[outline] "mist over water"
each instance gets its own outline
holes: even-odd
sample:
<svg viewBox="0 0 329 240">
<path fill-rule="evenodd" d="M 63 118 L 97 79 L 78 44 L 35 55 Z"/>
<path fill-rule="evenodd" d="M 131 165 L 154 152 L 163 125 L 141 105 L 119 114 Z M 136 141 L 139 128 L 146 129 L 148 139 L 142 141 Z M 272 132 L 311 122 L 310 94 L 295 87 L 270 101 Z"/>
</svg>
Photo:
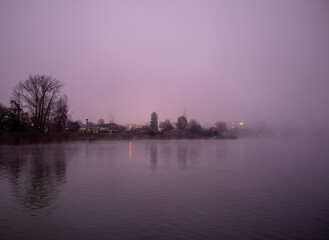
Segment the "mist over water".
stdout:
<svg viewBox="0 0 329 240">
<path fill-rule="evenodd" d="M 50 74 L 65 84 L 63 91 L 69 98 L 73 120 L 83 120 L 87 118 L 94 122 L 101 118 L 107 122 L 114 121 L 120 124 L 149 123 L 150 114 L 155 111 L 159 116 L 159 120 L 169 119 L 173 122 L 186 111 L 188 119 L 196 119 L 203 124 L 212 125 L 217 121 L 242 121 L 253 124 L 263 121 L 274 127 L 296 126 L 300 128 L 318 125 L 324 126 L 328 124 L 329 52 L 328 44 L 329 40 L 329 5 L 327 1 L 202 1 L 79 1 L 57 1 L 53 3 L 34 0 L 27 2 L 0 1 L 0 30 L 1 37 L 0 54 L 0 102 L 8 106 L 13 87 L 21 80 L 25 80 L 29 74 Z"/>
<path fill-rule="evenodd" d="M 105 239 L 109 238 L 132 239 L 192 239 L 252 239 L 259 238 L 282 239 L 323 239 L 328 235 L 329 211 L 328 207 L 329 195 L 327 190 L 329 186 L 327 157 L 329 152 L 328 144 L 307 139 L 267 138 L 246 138 L 235 140 L 148 140 L 75 142 L 60 144 L 12 147 L 4 146 L 0 147 L 0 186 L 1 196 L 0 233 L 1 239 L 71 239 L 92 238 Z"/>
<path fill-rule="evenodd" d="M 80 1 L 20 1 L 0 0 L 0 140 L 4 143 L 31 142 L 35 140 L 90 139 L 85 141 L 69 141 L 59 144 L 0 146 L 0 239 L 228 239 L 326 239 L 329 235 L 329 161 L 329 93 L 329 2 L 320 0 L 235 1 L 229 0 L 130 1 L 112 0 Z M 46 75 L 64 85 L 59 93 L 68 95 L 62 100 L 65 118 L 54 117 L 49 105 L 49 113 L 40 119 L 65 119 L 62 125 L 49 124 L 40 128 L 24 103 L 9 107 L 13 96 L 13 88 L 27 77 L 42 79 Z M 170 119 L 172 129 L 180 116 L 184 116 L 184 127 L 167 135 L 158 131 L 158 123 Z M 151 138 L 149 128 L 138 128 L 143 125 L 150 126 L 150 114 L 154 140 L 93 141 L 104 136 L 114 139 L 141 137 Z M 52 138 L 41 132 L 49 130 L 68 131 Z M 193 134 L 186 126 L 192 119 L 200 129 Z M 92 127 L 100 120 L 101 124 L 118 123 L 103 129 Z M 180 137 L 205 137 L 209 139 L 175 140 Z M 72 120 L 71 129 L 66 127 L 66 117 Z M 236 140 L 221 140 L 212 138 L 235 138 L 231 135 L 238 136 Z M 133 134 L 120 125 L 130 126 L 129 130 L 138 130 Z M 222 127 L 212 128 L 219 120 Z M 111 136 L 114 130 L 121 134 Z M 202 133 L 200 124 L 207 129 Z M 173 140 L 157 140 L 167 137 Z"/>
</svg>

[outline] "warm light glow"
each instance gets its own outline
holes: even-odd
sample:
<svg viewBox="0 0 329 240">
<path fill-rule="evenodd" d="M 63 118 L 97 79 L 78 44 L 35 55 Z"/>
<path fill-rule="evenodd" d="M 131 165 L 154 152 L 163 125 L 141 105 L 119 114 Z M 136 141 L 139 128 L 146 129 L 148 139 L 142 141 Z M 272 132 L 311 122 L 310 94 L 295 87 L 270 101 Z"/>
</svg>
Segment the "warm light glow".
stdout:
<svg viewBox="0 0 329 240">
<path fill-rule="evenodd" d="M 131 159 L 132 155 L 132 143 L 130 140 L 129 145 L 129 159 Z"/>
<path fill-rule="evenodd" d="M 160 132 L 164 129 L 163 128 L 158 127 L 158 131 Z"/>
<path fill-rule="evenodd" d="M 34 125 L 32 122 L 31 126 L 33 127 Z"/>
<path fill-rule="evenodd" d="M 242 122 L 240 122 L 239 125 L 241 125 L 241 126 L 245 124 Z"/>
<path fill-rule="evenodd" d="M 129 125 L 128 130 L 132 130 L 132 125 Z"/>
</svg>

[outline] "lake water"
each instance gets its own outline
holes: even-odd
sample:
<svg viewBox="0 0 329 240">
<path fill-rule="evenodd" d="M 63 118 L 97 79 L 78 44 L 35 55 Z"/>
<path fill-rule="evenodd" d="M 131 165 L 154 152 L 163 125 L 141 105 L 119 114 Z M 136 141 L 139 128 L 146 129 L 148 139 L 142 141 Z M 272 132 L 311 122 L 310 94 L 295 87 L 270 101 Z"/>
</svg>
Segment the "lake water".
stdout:
<svg viewBox="0 0 329 240">
<path fill-rule="evenodd" d="M 0 146 L 0 239 L 251 239 L 329 239 L 329 141 L 301 140 L 274 138 L 270 139 L 205 140 L 147 140 L 72 142 L 57 144 L 21 146 Z"/>
</svg>

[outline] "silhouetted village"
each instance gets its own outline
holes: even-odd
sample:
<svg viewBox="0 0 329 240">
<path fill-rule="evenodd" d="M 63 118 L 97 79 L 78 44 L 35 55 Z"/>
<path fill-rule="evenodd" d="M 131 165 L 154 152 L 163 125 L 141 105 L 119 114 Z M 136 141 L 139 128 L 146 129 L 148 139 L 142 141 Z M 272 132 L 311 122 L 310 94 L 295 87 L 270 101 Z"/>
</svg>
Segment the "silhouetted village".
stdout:
<svg viewBox="0 0 329 240">
<path fill-rule="evenodd" d="M 20 82 L 13 90 L 12 96 L 10 100 L 10 108 L 0 104 L 0 143 L 9 144 L 19 144 L 49 142 L 53 142 L 66 140 L 93 139 L 122 139 L 157 138 L 161 139 L 182 138 L 206 138 L 233 139 L 239 136 L 244 136 L 251 132 L 254 135 L 261 136 L 264 130 L 268 132 L 266 124 L 261 127 L 263 130 L 250 131 L 244 122 L 234 122 L 228 123 L 221 121 L 216 122 L 214 126 L 210 127 L 203 127 L 196 119 L 188 120 L 184 114 L 177 118 L 177 122 L 173 123 L 168 119 L 158 123 L 158 116 L 155 111 L 151 115 L 149 124 L 142 125 L 134 124 L 123 126 L 113 122 L 107 123 L 101 118 L 97 123 L 90 122 L 87 118 L 85 121 L 73 121 L 69 114 L 68 97 L 60 93 L 63 86 L 61 82 L 51 76 L 39 75 L 30 75 L 27 80 Z"/>
</svg>

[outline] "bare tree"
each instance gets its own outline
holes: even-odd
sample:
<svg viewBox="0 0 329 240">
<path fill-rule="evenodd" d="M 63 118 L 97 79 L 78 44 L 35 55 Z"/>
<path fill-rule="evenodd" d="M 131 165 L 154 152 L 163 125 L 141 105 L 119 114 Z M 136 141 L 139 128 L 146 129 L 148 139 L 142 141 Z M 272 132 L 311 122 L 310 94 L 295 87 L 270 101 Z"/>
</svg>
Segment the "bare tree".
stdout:
<svg viewBox="0 0 329 240">
<path fill-rule="evenodd" d="M 60 81 L 56 79 L 51 76 L 39 75 L 30 75 L 27 80 L 19 82 L 19 83 L 14 89 L 13 95 L 13 99 L 23 108 L 27 109 L 30 115 L 33 124 L 39 131 L 44 132 L 46 124 L 49 123 L 50 117 L 51 112 L 63 85 Z"/>
<path fill-rule="evenodd" d="M 54 107 L 53 118 L 54 130 L 57 132 L 62 132 L 65 128 L 65 126 L 69 117 L 68 112 L 69 107 L 68 106 L 68 99 L 66 95 L 62 95 L 55 104 Z"/>
<path fill-rule="evenodd" d="M 8 125 L 8 121 L 10 110 L 5 106 L 0 103 L 0 132 L 7 130 L 8 126 L 6 125 Z"/>
</svg>

